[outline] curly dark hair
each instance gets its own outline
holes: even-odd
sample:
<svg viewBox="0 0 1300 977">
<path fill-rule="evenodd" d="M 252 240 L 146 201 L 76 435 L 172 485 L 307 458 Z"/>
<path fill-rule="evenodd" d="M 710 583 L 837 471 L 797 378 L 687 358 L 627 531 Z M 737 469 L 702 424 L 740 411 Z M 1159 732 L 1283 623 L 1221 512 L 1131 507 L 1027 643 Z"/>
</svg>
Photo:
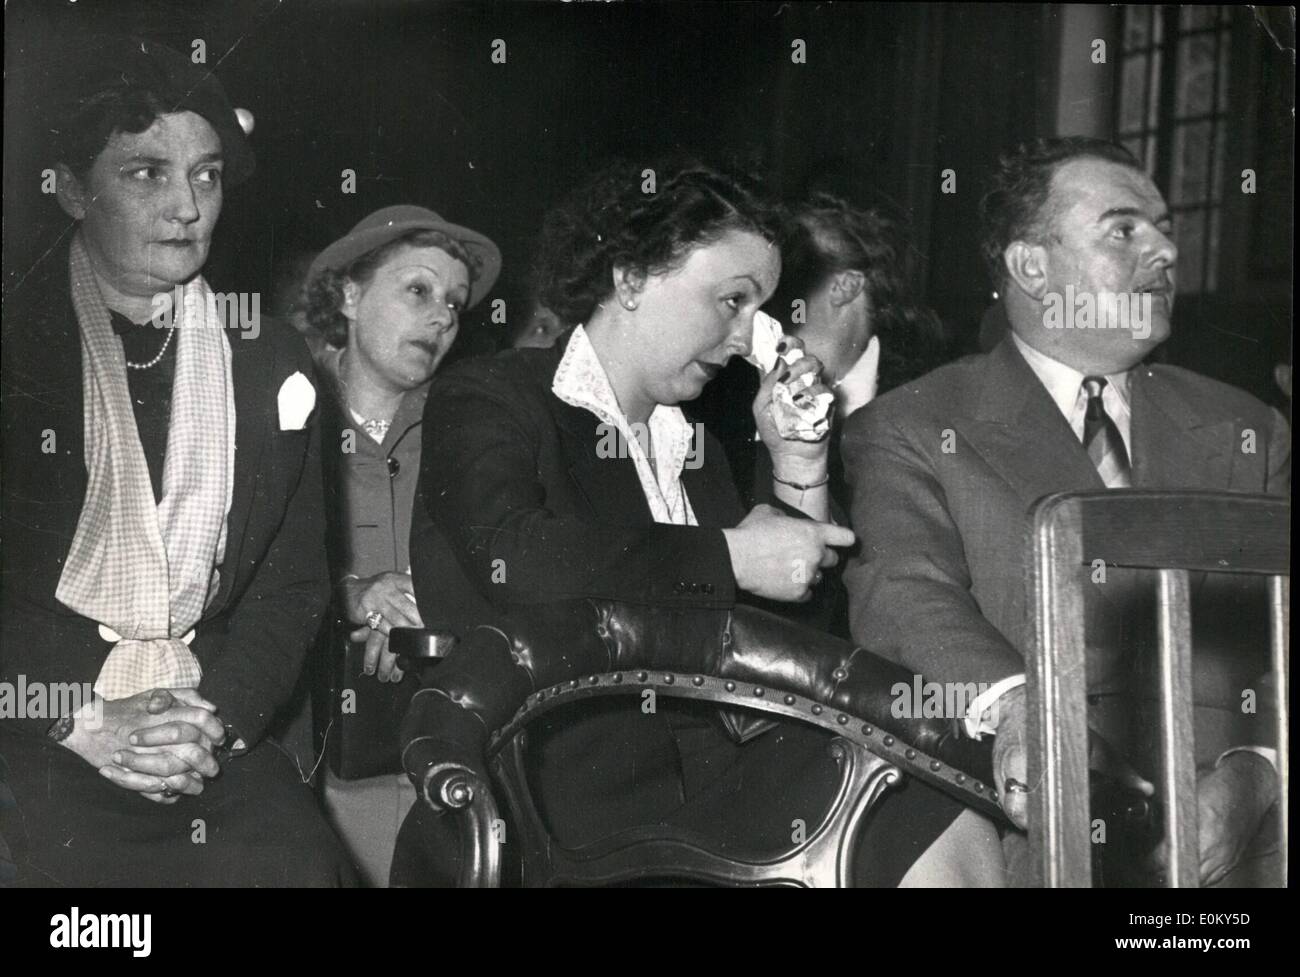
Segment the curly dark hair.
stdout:
<svg viewBox="0 0 1300 977">
<path fill-rule="evenodd" d="M 391 256 L 404 247 L 437 247 L 463 263 L 468 270 L 470 284 L 476 279 L 481 269 L 479 261 L 454 239 L 440 231 L 417 228 L 365 253 L 341 269 L 327 269 L 317 274 L 305 287 L 305 316 L 310 327 L 320 333 L 330 346 L 342 349 L 348 342 L 348 320 L 341 310 L 344 300 L 344 286 L 349 280 L 363 287 L 368 284 L 377 270 Z"/>
<path fill-rule="evenodd" d="M 912 286 L 914 249 L 903 224 L 875 209 L 859 209 L 830 193 L 817 193 L 793 209 L 782 238 L 783 271 L 779 288 L 767 306 L 796 335 L 801 324 L 791 322 L 790 310 L 793 300 L 806 299 L 834 274 L 850 270 L 863 272 L 873 312 L 872 326 L 881 343 L 879 388 L 882 393 L 915 378 L 937 365 L 945 347 L 944 332 L 938 316 L 914 297 Z"/>
<path fill-rule="evenodd" d="M 1073 136 L 1036 139 L 1019 144 L 1012 152 L 1002 156 L 990 180 L 989 188 L 980 203 L 981 249 L 994 287 L 1003 288 L 1007 272 L 1002 257 L 1006 247 L 1016 240 L 1031 240 L 1044 237 L 1050 228 L 1052 216 L 1047 208 L 1052 178 L 1060 166 L 1074 159 L 1097 158 L 1144 171 L 1142 165 L 1128 150 L 1112 142 L 1091 137 Z"/>
<path fill-rule="evenodd" d="M 621 161 L 607 165 L 583 183 L 544 219 L 531 280 L 538 301 L 567 324 L 584 323 L 614 289 L 614 268 L 621 267 L 646 275 L 668 272 L 685 260 L 689 252 L 735 230 L 753 232 L 775 244 L 781 228 L 780 210 L 755 177 L 739 172 L 724 172 L 692 159 L 675 157 L 635 164 Z M 653 192 L 645 191 L 653 171 Z"/>
<path fill-rule="evenodd" d="M 55 158 L 66 165 L 79 178 L 83 180 L 114 133 L 138 134 L 147 131 L 159 117 L 174 109 L 158 92 L 139 88 L 123 88 L 99 92 L 73 108 L 66 109 L 68 115 L 53 138 Z"/>
</svg>

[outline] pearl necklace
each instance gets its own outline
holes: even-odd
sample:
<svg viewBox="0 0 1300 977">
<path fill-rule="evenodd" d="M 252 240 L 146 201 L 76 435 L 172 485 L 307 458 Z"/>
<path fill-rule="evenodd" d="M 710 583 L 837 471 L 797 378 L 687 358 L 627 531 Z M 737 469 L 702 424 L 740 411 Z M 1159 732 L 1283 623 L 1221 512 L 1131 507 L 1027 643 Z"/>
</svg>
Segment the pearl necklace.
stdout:
<svg viewBox="0 0 1300 977">
<path fill-rule="evenodd" d="M 145 363 L 141 364 L 134 363 L 128 360 L 126 362 L 127 369 L 146 370 L 154 366 L 161 361 L 169 346 L 173 335 L 175 331 L 175 327 L 168 328 L 168 333 L 162 346 L 158 352 L 152 359 Z"/>
</svg>

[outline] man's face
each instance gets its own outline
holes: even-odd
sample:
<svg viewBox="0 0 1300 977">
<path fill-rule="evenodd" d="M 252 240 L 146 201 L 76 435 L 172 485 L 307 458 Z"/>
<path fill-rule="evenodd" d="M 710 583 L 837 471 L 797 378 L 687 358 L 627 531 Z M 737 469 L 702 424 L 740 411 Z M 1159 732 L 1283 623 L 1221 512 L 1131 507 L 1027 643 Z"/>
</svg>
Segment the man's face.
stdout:
<svg viewBox="0 0 1300 977">
<path fill-rule="evenodd" d="M 191 111 L 161 116 L 143 133 L 114 133 L 82 181 L 75 181 L 74 206 L 60 200 L 71 215 L 81 220 L 81 231 L 96 271 L 122 294 L 143 297 L 170 290 L 197 275 L 207 259 L 212 232 L 223 204 L 221 140 L 207 121 Z"/>
<path fill-rule="evenodd" d="M 1048 295 L 1067 296 L 1067 286 L 1072 286 L 1075 313 L 1086 295 L 1095 305 L 1093 328 L 1057 330 L 1054 341 L 1094 353 L 1097 359 L 1135 364 L 1169 335 L 1175 288 L 1174 272 L 1178 251 L 1172 240 L 1172 221 L 1163 197 L 1145 173 L 1123 165 L 1092 157 L 1065 162 L 1054 175 L 1049 199 L 1050 231 L 1044 246 Z M 1107 301 L 1109 296 L 1127 296 L 1127 304 Z"/>
</svg>

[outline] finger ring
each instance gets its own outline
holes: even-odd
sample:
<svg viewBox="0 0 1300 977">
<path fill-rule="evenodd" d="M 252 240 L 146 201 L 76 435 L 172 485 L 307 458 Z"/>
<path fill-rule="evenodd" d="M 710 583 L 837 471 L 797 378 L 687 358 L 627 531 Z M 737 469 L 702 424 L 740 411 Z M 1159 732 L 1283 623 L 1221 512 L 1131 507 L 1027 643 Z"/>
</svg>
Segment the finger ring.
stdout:
<svg viewBox="0 0 1300 977">
<path fill-rule="evenodd" d="M 366 617 L 366 624 L 373 630 L 378 630 L 383 620 L 383 617 L 381 613 L 377 611 L 371 611 Z"/>
<path fill-rule="evenodd" d="M 1014 778 L 1007 778 L 1004 787 L 1004 793 L 1027 793 L 1029 789 L 1028 785 Z"/>
<path fill-rule="evenodd" d="M 171 788 L 167 787 L 162 792 L 162 796 L 167 798 L 174 797 L 178 795 L 177 791 Z"/>
</svg>

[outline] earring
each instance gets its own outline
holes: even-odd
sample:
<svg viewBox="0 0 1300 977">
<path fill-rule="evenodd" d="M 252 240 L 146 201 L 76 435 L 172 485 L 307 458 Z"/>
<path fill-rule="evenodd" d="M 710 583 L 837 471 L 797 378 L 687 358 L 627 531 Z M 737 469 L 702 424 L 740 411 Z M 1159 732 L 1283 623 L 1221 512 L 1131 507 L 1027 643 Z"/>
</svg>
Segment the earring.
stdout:
<svg viewBox="0 0 1300 977">
<path fill-rule="evenodd" d="M 637 304 L 635 301 L 628 299 L 630 300 L 624 300 L 622 303 L 625 309 L 629 311 L 635 310 L 637 308 Z"/>
</svg>

